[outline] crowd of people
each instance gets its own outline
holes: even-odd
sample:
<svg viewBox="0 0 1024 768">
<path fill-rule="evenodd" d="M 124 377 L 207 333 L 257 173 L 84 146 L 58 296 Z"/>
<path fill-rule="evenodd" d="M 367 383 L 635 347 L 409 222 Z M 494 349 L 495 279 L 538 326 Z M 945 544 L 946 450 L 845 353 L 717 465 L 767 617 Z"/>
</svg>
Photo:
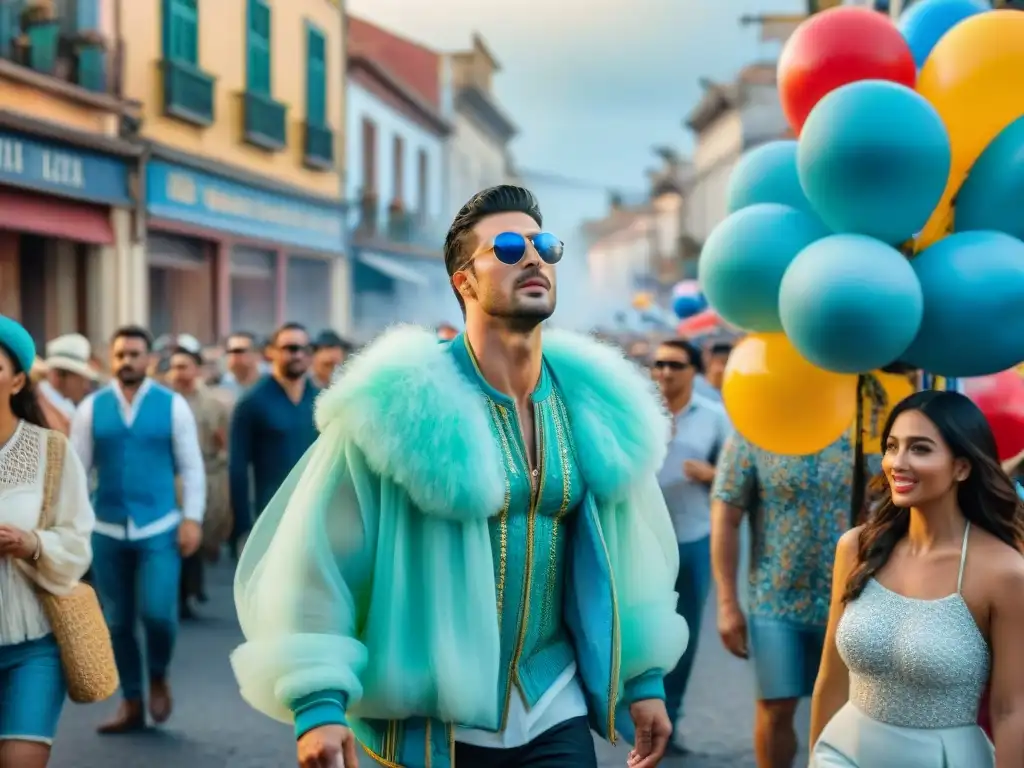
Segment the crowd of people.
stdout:
<svg viewBox="0 0 1024 768">
<path fill-rule="evenodd" d="M 392 329 L 358 352 L 336 334 L 285 323 L 263 345 L 252 333 L 232 333 L 222 349 L 223 367 L 189 335 L 154 340 L 144 328 L 121 327 L 110 341 L 109 380 L 82 336 L 54 338 L 39 357 L 24 327 L 0 318 L 0 768 L 45 767 L 72 669 L 48 606 L 88 577 L 99 595 L 120 683 L 120 707 L 99 733 L 123 733 L 166 722 L 173 712 L 172 662 L 177 626 L 204 602 L 203 565 L 229 552 L 237 558 L 235 596 L 244 642 L 230 659 L 243 696 L 258 711 L 294 725 L 298 763 L 305 768 L 356 766 L 361 749 L 381 766 L 597 767 L 592 735 L 631 743 L 630 768 L 653 768 L 670 754 L 685 755 L 686 694 L 713 585 L 718 633 L 727 651 L 751 662 L 756 684 L 754 744 L 758 768 L 792 768 L 798 750 L 795 721 L 799 700 L 812 698 L 812 768 L 981 768 L 1024 764 L 1024 666 L 1016 645 L 1024 630 L 1024 506 L 998 458 L 991 430 L 972 401 L 955 392 L 923 391 L 891 406 L 877 455 L 865 455 L 856 428 L 814 455 L 769 454 L 733 430 L 720 395 L 731 347 L 672 337 L 618 350 L 589 336 L 544 328 L 554 308 L 561 241 L 547 232 L 534 195 L 514 186 L 480 192 L 458 213 L 445 243 L 445 261 L 466 328 Z M 749 530 L 749 572 L 740 573 L 744 523 Z"/>
</svg>

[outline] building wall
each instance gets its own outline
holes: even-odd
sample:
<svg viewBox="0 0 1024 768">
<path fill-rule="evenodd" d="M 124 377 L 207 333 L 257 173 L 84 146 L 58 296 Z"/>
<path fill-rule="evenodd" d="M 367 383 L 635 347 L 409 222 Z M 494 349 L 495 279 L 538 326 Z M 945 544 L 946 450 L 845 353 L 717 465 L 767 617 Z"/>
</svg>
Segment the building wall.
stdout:
<svg viewBox="0 0 1024 768">
<path fill-rule="evenodd" d="M 376 127 L 375 174 L 378 198 L 381 206 L 380 216 L 382 221 L 389 203 L 396 198 L 394 137 L 401 137 L 403 144 L 402 179 L 403 201 L 410 212 L 419 212 L 419 152 L 424 150 L 427 160 L 427 185 L 426 210 L 421 212 L 429 222 L 439 221 L 445 211 L 444 139 L 408 118 L 355 82 L 348 85 L 346 152 L 349 162 L 346 184 L 347 200 L 358 200 L 364 189 L 363 166 L 363 121 L 368 118 Z"/>
<path fill-rule="evenodd" d="M 210 127 L 197 127 L 162 114 L 162 0 L 129 0 L 122 3 L 122 24 L 127 40 L 124 79 L 125 95 L 143 102 L 143 129 L 147 137 L 185 152 L 246 168 L 318 194 L 341 197 L 338 174 L 308 169 L 303 166 L 303 127 L 306 105 L 306 21 L 315 24 L 327 37 L 327 88 L 328 122 L 335 132 L 336 158 L 343 158 L 341 134 L 344 122 L 344 46 L 339 8 L 335 0 L 278 0 L 272 3 L 272 91 L 274 98 L 287 104 L 288 147 L 284 152 L 268 152 L 242 142 L 243 105 L 241 95 L 246 87 L 246 0 L 205 0 L 199 3 L 199 67 L 215 77 L 215 121 Z"/>
<path fill-rule="evenodd" d="M 594 242 L 588 250 L 587 261 L 594 306 L 602 307 L 602 313 L 594 319 L 599 323 L 611 322 L 617 313 L 629 310 L 634 297 L 652 273 L 652 267 L 656 261 L 659 239 L 655 217 L 648 213 L 640 213 L 620 229 Z"/>
<path fill-rule="evenodd" d="M 506 148 L 477 125 L 470 116 L 456 112 L 453 119 L 454 127 L 450 147 L 450 179 L 448 217 L 452 217 L 473 195 L 485 188 L 508 182 Z"/>
</svg>

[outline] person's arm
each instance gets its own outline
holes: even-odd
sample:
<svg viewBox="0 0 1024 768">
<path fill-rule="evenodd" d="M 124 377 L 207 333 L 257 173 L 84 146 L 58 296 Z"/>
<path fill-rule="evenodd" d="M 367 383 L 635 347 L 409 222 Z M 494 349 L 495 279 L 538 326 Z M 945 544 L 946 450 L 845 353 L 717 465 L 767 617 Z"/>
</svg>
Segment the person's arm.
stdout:
<svg viewBox="0 0 1024 768">
<path fill-rule="evenodd" d="M 814 688 L 811 709 L 810 743 L 813 747 L 827 724 L 849 699 L 849 672 L 837 648 L 835 640 L 837 627 L 845 608 L 843 597 L 849 576 L 857 563 L 861 526 L 845 532 L 837 544 L 833 570 L 831 604 L 823 652 Z"/>
<path fill-rule="evenodd" d="M 236 522 L 235 527 L 239 533 L 247 532 L 253 523 L 250 472 L 256 435 L 255 414 L 258 405 L 254 401 L 251 394 L 241 396 L 234 409 L 230 423 L 228 447 L 230 501 Z"/>
<path fill-rule="evenodd" d="M 993 588 L 994 598 L 991 614 L 990 638 L 993 662 L 991 676 L 990 716 L 997 766 L 1024 766 L 1024 656 L 1020 651 L 1021 639 L 1024 635 L 1024 569 L 1015 557 L 1013 565 L 1002 573 Z"/>
<path fill-rule="evenodd" d="M 293 722 L 296 739 L 324 726 L 346 726 L 346 708 L 363 694 L 359 678 L 366 663 L 366 648 L 357 637 L 357 612 L 368 597 L 374 567 L 378 510 L 356 495 L 356 485 L 380 483 L 380 479 L 368 476 L 364 457 L 335 430 L 319 439 L 300 460 L 256 522 L 240 558 L 235 578 L 235 602 L 245 641 L 230 657 L 244 700 L 260 711 L 283 722 Z"/>
<path fill-rule="evenodd" d="M 206 476 L 196 421 L 188 402 L 180 394 L 174 394 L 172 401 L 172 445 L 177 472 L 182 484 L 182 514 L 185 519 L 201 524 L 204 518 L 206 503 Z"/>
<path fill-rule="evenodd" d="M 747 511 L 755 506 L 758 492 L 756 467 L 753 450 L 749 443 L 737 433 L 730 433 L 726 440 L 717 462 L 715 481 L 712 492 L 712 567 L 719 603 L 739 606 L 738 579 L 740 526 Z"/>
<path fill-rule="evenodd" d="M 91 539 L 95 518 L 89 496 L 86 472 L 76 452 L 67 444 L 64 454 L 59 486 L 53 502 L 53 524 L 48 528 L 35 530 L 39 545 L 39 558 L 34 561 L 18 561 L 25 573 L 38 585 L 52 594 L 62 595 L 68 593 L 88 570 L 92 559 Z"/>
<path fill-rule="evenodd" d="M 70 434 L 70 442 L 82 465 L 86 476 L 93 470 L 93 439 L 92 430 L 94 403 L 94 396 L 89 396 L 77 408 L 71 423 Z"/>
</svg>

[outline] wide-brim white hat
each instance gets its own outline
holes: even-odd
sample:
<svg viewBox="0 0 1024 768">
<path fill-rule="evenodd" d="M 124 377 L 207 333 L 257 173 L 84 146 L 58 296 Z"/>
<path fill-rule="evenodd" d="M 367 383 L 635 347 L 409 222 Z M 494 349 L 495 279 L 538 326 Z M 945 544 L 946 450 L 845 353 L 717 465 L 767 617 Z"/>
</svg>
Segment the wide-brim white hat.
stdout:
<svg viewBox="0 0 1024 768">
<path fill-rule="evenodd" d="M 91 351 L 91 345 L 87 338 L 79 334 L 67 334 L 51 340 L 46 346 L 46 354 L 45 363 L 49 370 L 62 370 L 82 376 L 95 382 L 99 377 L 98 372 L 90 365 Z"/>
</svg>

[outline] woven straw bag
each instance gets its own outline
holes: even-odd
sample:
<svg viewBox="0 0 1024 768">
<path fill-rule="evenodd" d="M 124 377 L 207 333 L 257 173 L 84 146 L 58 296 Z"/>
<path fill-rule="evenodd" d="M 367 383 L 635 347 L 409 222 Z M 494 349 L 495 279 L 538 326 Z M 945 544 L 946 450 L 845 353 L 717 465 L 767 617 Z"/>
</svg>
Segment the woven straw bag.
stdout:
<svg viewBox="0 0 1024 768">
<path fill-rule="evenodd" d="M 58 646 L 70 700 L 77 703 L 91 703 L 105 700 L 115 693 L 120 683 L 113 652 L 110 633 L 95 592 L 89 585 L 79 582 L 68 595 L 55 595 L 40 589 L 38 593 Z M 52 432 L 47 435 L 47 457 L 44 482 L 44 493 L 39 528 L 45 530 L 53 526 L 55 518 L 54 508 L 59 492 L 65 457 L 67 442 L 61 435 Z"/>
</svg>

